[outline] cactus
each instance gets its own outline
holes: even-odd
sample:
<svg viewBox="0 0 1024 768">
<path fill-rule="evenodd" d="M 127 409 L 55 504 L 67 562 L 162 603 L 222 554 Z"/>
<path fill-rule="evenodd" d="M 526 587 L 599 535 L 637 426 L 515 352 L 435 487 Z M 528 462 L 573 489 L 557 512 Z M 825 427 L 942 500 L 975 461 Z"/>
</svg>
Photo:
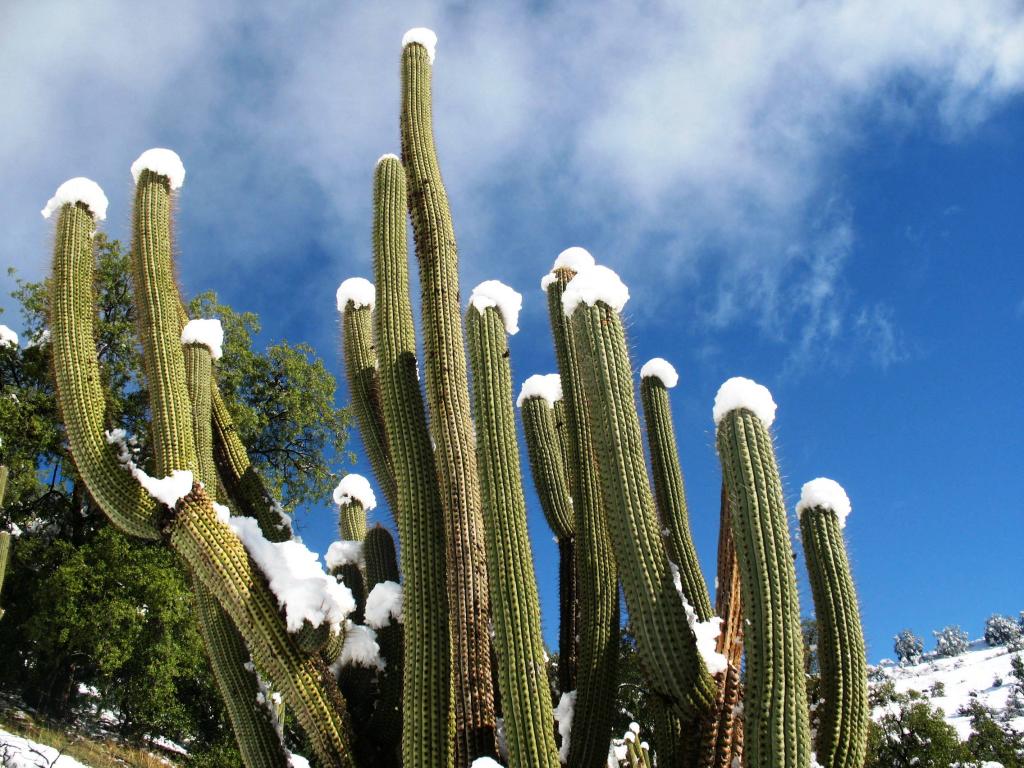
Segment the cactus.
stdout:
<svg viewBox="0 0 1024 768">
<path fill-rule="evenodd" d="M 7 530 L 0 532 L 0 594 L 2 594 L 2 589 L 7 567 L 10 557 L 12 536 Z M 5 465 L 0 465 L 0 509 L 2 509 L 8 476 L 8 469 Z M 2 619 L 5 611 L 0 606 L 0 619 Z"/>
<path fill-rule="evenodd" d="M 603 267 L 594 267 L 576 277 L 562 295 L 563 310 L 571 324 L 590 401 L 587 416 L 594 434 L 602 490 L 610 525 L 621 534 L 611 537 L 641 658 L 653 689 L 668 699 L 684 721 L 704 716 L 713 705 L 715 686 L 698 649 L 673 577 L 654 509 L 641 443 L 641 433 L 635 404 L 631 370 L 620 312 L 629 294 L 614 272 Z"/>
<path fill-rule="evenodd" d="M 402 156 L 408 179 L 408 196 L 420 272 L 427 395 L 433 436 L 437 444 L 438 472 L 448 531 L 448 580 L 453 623 L 456 723 L 456 765 L 469 765 L 476 757 L 496 755 L 496 727 L 492 676 L 486 560 L 480 491 L 470 407 L 460 308 L 456 243 L 447 198 L 434 147 L 432 122 L 431 81 L 436 36 L 430 30 L 412 30 L 403 41 L 401 134 Z"/>
<path fill-rule="evenodd" d="M 807 768 L 810 752 L 800 615 L 792 550 L 778 469 L 768 428 L 774 419 L 775 405 L 768 390 L 747 379 L 735 378 L 724 383 L 716 398 L 717 446 L 729 499 L 729 507 L 738 565 L 741 575 L 743 611 L 749 622 L 744 639 L 746 674 L 744 721 L 744 765 L 750 768 Z"/>
<path fill-rule="evenodd" d="M 835 481 L 819 478 L 804 485 L 797 509 L 819 631 L 819 649 L 823 702 L 819 708 L 819 722 L 816 735 L 816 758 L 823 768 L 862 768 L 865 757 L 870 710 L 868 705 L 865 649 L 855 589 L 842 534 L 850 504 L 845 492 Z"/>
<path fill-rule="evenodd" d="M 532 477 L 546 518 L 556 537 L 559 549 L 559 587 L 560 611 L 558 673 L 560 693 L 576 689 L 578 611 L 575 576 L 574 536 L 575 524 L 563 443 L 558 433 L 559 413 L 565 420 L 560 378 L 556 373 L 548 376 L 531 376 L 524 384 L 518 400 L 520 406 Z"/>
<path fill-rule="evenodd" d="M 468 339 L 473 376 L 473 399 L 484 506 L 488 567 L 502 706 L 510 758 L 514 765 L 558 768 L 559 761 L 552 730 L 552 712 L 540 626 L 540 608 L 527 529 L 525 500 L 521 480 L 506 332 L 515 333 L 521 296 L 496 281 L 488 281 L 474 290 L 467 313 Z"/>
</svg>

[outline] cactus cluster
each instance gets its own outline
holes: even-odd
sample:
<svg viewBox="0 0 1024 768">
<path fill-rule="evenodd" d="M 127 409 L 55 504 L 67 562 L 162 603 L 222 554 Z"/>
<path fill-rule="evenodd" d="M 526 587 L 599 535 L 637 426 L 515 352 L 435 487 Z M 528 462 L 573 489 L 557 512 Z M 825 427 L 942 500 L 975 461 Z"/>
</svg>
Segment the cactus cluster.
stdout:
<svg viewBox="0 0 1024 768">
<path fill-rule="evenodd" d="M 366 522 L 377 501 L 367 480 L 350 474 L 335 491 L 340 537 L 327 554 L 328 576 L 295 539 L 241 445 L 216 381 L 217 327 L 187 316 L 174 277 L 171 210 L 185 168 L 169 150 L 149 150 L 133 166 L 136 188 L 133 228 L 133 280 L 151 409 L 155 477 L 134 465 L 121 435 L 106 432 L 93 338 L 92 234 L 107 205 L 97 186 L 80 178 L 59 192 L 43 214 L 57 213 L 50 317 L 56 386 L 75 462 L 94 499 L 119 529 L 169 546 L 187 567 L 195 589 L 197 618 L 246 766 L 288 766 L 277 714 L 266 707 L 268 684 L 294 714 L 321 766 L 467 766 L 503 760 L 513 766 L 653 765 L 719 768 L 809 768 L 811 753 L 795 568 L 782 488 L 770 433 L 775 405 L 766 389 L 744 379 L 730 379 L 717 394 L 714 411 L 723 481 L 717 588 L 713 605 L 694 548 L 668 392 L 679 379 L 668 362 L 656 358 L 641 369 L 638 398 L 622 315 L 629 289 L 580 247 L 562 252 L 543 281 L 558 373 L 526 380 L 518 399 L 531 476 L 561 554 L 558 684 L 548 681 L 519 452 L 508 335 L 516 331 L 521 296 L 495 280 L 478 285 L 462 314 L 455 235 L 432 135 L 431 77 L 436 39 L 428 29 L 407 33 L 402 52 L 401 157 L 385 154 L 375 166 L 373 185 L 373 277 L 346 279 L 337 293 L 346 373 L 356 418 L 376 481 L 397 528 L 402 563 L 388 529 Z M 823 705 L 816 759 L 827 768 L 854 768 L 863 762 L 867 711 L 864 649 L 855 594 L 840 528 L 849 504 L 827 483 L 814 481 L 798 508 L 822 640 Z M 620 583 L 656 717 L 650 745 L 633 728 L 620 740 L 612 735 L 620 630 Z M 420 385 L 406 226 L 411 217 L 419 275 L 426 391 Z"/>
</svg>

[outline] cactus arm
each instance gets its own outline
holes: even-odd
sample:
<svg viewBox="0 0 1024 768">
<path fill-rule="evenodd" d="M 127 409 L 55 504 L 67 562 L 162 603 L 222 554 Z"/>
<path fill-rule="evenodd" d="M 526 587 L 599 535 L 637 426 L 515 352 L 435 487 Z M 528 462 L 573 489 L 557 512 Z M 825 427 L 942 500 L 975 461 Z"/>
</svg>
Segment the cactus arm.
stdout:
<svg viewBox="0 0 1024 768">
<path fill-rule="evenodd" d="M 224 702 L 245 768 L 288 768 L 288 756 L 270 710 L 258 703 L 260 688 L 255 669 L 246 665 L 250 657 L 241 635 L 202 581 L 193 580 L 197 621 L 218 689 Z M 199 469 L 197 477 L 207 488 L 216 488 L 217 476 L 213 456 L 211 408 L 212 382 L 212 362 L 210 350 L 202 346 L 189 344 L 184 347 L 186 382 L 193 415 L 193 434 Z"/>
<path fill-rule="evenodd" d="M 393 514 L 397 513 L 397 490 L 394 467 L 387 446 L 381 400 L 379 377 L 373 343 L 373 323 L 371 313 L 342 313 L 342 338 L 346 373 L 352 402 L 359 426 L 362 440 L 378 483 Z"/>
<path fill-rule="evenodd" d="M 673 560 L 679 567 L 683 592 L 701 621 L 706 621 L 713 615 L 708 590 L 692 538 L 689 524 L 683 477 L 680 465 L 667 387 L 660 378 L 653 376 L 641 377 L 640 389 L 649 445 L 656 504 L 662 523 L 669 531 L 670 551 Z"/>
<path fill-rule="evenodd" d="M 490 307 L 481 311 L 471 304 L 467 314 L 467 329 L 473 377 L 473 400 L 485 521 L 488 567 L 501 696 L 511 766 L 559 767 L 559 759 L 551 725 L 553 717 L 540 625 L 540 607 L 527 528 L 525 499 L 522 487 L 505 326 L 498 308 Z"/>
<path fill-rule="evenodd" d="M 572 314 L 573 335 L 578 344 L 590 402 L 588 417 L 595 435 L 602 487 L 610 526 L 615 533 L 611 537 L 632 622 L 637 634 L 638 648 L 652 688 L 668 698 L 684 721 L 697 720 L 712 708 L 715 685 L 700 655 L 681 600 L 674 585 L 647 478 L 639 420 L 635 405 L 632 376 L 622 321 L 617 311 L 601 300 L 590 306 L 581 303 Z"/>
<path fill-rule="evenodd" d="M 99 385 L 100 375 L 92 331 L 94 307 L 92 286 L 94 266 L 91 235 L 94 229 L 94 221 L 87 207 L 80 203 L 64 205 L 58 215 L 54 253 L 50 324 L 54 374 L 58 398 L 75 464 L 92 497 L 117 527 L 131 535 L 150 540 L 160 539 L 159 522 L 162 513 L 156 502 L 122 467 L 114 449 L 104 438 L 105 401 Z"/>
<path fill-rule="evenodd" d="M 776 460 L 769 432 L 761 418 L 745 407 L 732 410 L 717 425 L 717 446 L 729 499 L 729 509 L 741 578 L 743 611 L 748 621 L 744 638 L 746 669 L 744 707 L 744 765 L 750 768 L 807 768 L 810 750 L 799 605 L 789 532 Z"/>
<path fill-rule="evenodd" d="M 2 593 L 2 589 L 8 563 L 10 558 L 12 536 L 6 531 L 0 531 L 0 593 Z M 8 476 L 8 468 L 0 464 L 0 508 L 2 510 Z M 0 606 L 0 620 L 4 614 L 4 610 Z"/>
<path fill-rule="evenodd" d="M 561 296 L 573 272 L 559 268 L 555 273 L 556 279 L 547 288 L 550 321 L 562 385 L 569 460 L 571 497 L 573 501 L 575 537 L 575 573 L 578 602 L 578 628 L 576 683 L 577 695 L 567 764 L 575 768 L 595 768 L 606 763 L 608 742 L 614 710 L 617 681 L 616 670 L 619 645 L 619 604 L 618 577 L 604 510 L 591 427 L 586 415 L 588 407 L 573 331 L 562 313 Z"/>
<path fill-rule="evenodd" d="M 374 188 L 374 269 L 377 286 L 376 331 L 381 386 L 388 447 L 395 467 L 398 490 L 398 522 L 403 561 L 404 619 L 405 645 L 402 756 L 406 766 L 448 766 L 452 763 L 451 658 L 444 521 L 434 458 L 417 372 L 415 334 L 409 297 L 406 234 L 406 173 L 397 157 L 385 157 L 377 165 Z"/>
<path fill-rule="evenodd" d="M 408 192 L 421 285 L 427 398 L 433 435 L 437 444 L 438 472 L 449 537 L 448 562 L 456 699 L 456 763 L 469 765 L 476 757 L 496 755 L 496 727 L 490 641 L 488 592 L 482 509 L 471 418 L 459 294 L 457 251 L 448 202 L 435 151 L 432 124 L 431 84 L 432 56 L 424 46 L 415 42 L 405 45 L 402 57 L 402 155 L 409 181 Z"/>
<path fill-rule="evenodd" d="M 556 425 L 556 407 L 562 404 L 562 399 L 550 405 L 541 397 L 529 397 L 522 402 L 521 412 L 531 472 L 536 491 L 546 518 L 557 538 L 560 558 L 559 573 L 560 618 L 559 631 L 559 692 L 567 692 L 576 689 L 576 674 L 577 598 L 575 589 L 574 520 L 572 503 L 561 444 Z"/>
<path fill-rule="evenodd" d="M 819 650 L 823 702 L 819 707 L 819 723 L 816 739 L 816 757 L 823 768 L 862 768 L 865 758 L 869 713 L 867 694 L 866 657 L 856 593 L 844 543 L 841 526 L 836 512 L 821 505 L 799 511 L 802 538 L 819 630 Z"/>
<path fill-rule="evenodd" d="M 378 643 L 386 663 L 384 670 L 378 674 L 379 697 L 369 726 L 382 748 L 383 755 L 378 758 L 381 765 L 400 766 L 400 746 L 402 731 L 402 684 L 404 657 L 403 624 L 393 621 L 377 630 Z M 394 541 L 388 530 L 378 525 L 369 530 L 364 541 L 364 551 L 368 591 L 383 581 L 399 582 L 400 577 Z"/>
<path fill-rule="evenodd" d="M 570 444 L 573 438 L 570 434 L 565 401 L 564 398 L 555 402 L 553 410 L 555 430 L 569 489 L 576 487 L 577 481 L 575 477 L 578 468 L 570 466 Z"/>
<path fill-rule="evenodd" d="M 339 504 L 339 533 L 342 540 L 353 541 L 364 541 L 367 530 L 367 514 L 364 506 L 359 500 L 351 500 Z"/>
</svg>

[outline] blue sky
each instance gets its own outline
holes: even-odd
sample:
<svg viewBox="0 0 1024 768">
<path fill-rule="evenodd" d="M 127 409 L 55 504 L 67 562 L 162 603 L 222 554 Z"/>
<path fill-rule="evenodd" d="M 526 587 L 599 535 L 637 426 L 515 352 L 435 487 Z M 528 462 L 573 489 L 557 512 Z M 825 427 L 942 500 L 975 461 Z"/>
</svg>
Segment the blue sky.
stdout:
<svg viewBox="0 0 1024 768">
<path fill-rule="evenodd" d="M 526 295 L 520 332 L 510 341 L 515 382 L 554 366 L 539 280 L 562 248 L 581 244 L 624 277 L 634 296 L 625 309 L 635 369 L 656 354 L 672 360 L 682 376 L 673 401 L 697 548 L 713 582 L 719 478 L 710 410 L 719 383 L 736 374 L 767 384 L 780 406 L 774 434 L 790 510 L 804 481 L 825 474 L 845 484 L 854 506 L 846 531 L 872 660 L 891 654 L 891 636 L 906 625 L 921 634 L 957 622 L 977 636 L 989 613 L 1021 611 L 1022 413 L 1019 381 L 1024 373 L 1024 231 L 1024 9 L 1010 0 L 844 0 L 747 4 L 703 1 L 649 5 L 641 14 L 626 2 L 502 4 L 208 3 L 29 3 L 8 4 L 0 34 L 0 70 L 7 74 L 0 109 L 0 211 L 5 229 L 0 261 L 35 279 L 47 269 L 52 231 L 38 211 L 61 181 L 80 174 L 97 180 L 112 200 L 105 231 L 126 239 L 132 188 L 129 165 L 148 146 L 178 150 L 189 172 L 177 203 L 181 282 L 188 293 L 214 287 L 229 304 L 261 314 L 265 340 L 309 341 L 339 378 L 339 404 L 347 402 L 336 335 L 335 286 L 348 275 L 369 276 L 370 182 L 376 157 L 398 149 L 398 43 L 408 26 L 431 25 L 440 36 L 435 74 L 437 140 L 462 254 L 462 294 L 483 278 L 500 278 Z M 526 479 L 547 637 L 557 638 L 556 552 Z M 328 502 L 302 517 L 306 543 L 324 552 L 336 528 Z M 11 309 L 6 275 L 0 301 Z"/>
</svg>

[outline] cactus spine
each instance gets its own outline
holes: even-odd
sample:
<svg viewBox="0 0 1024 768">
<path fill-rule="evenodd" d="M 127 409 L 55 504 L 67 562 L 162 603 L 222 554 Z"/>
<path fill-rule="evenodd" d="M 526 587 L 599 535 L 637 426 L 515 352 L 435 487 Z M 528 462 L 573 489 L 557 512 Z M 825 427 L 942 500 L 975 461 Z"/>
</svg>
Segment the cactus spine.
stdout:
<svg viewBox="0 0 1024 768">
<path fill-rule="evenodd" d="M 401 121 L 402 155 L 408 178 L 408 193 L 421 283 L 426 382 L 432 434 L 437 443 L 438 473 L 447 522 L 449 591 L 453 625 L 456 720 L 456 765 L 467 765 L 480 756 L 496 756 L 496 727 L 492 676 L 487 577 L 482 510 L 471 417 L 459 295 L 456 242 L 445 189 L 438 164 L 433 138 L 431 92 L 432 54 L 420 41 L 405 44 L 402 57 L 402 106 Z"/>
<path fill-rule="evenodd" d="M 404 620 L 405 644 L 402 751 L 405 766 L 446 766 L 452 763 L 451 656 L 444 519 L 434 455 L 417 373 L 415 333 L 409 296 L 406 233 L 406 178 L 401 162 L 394 156 L 382 158 L 376 169 L 374 185 L 374 269 L 377 288 L 376 331 L 380 377 L 388 449 L 394 463 L 398 488 L 398 527 L 403 560 Z"/>
<path fill-rule="evenodd" d="M 527 528 L 525 500 L 521 480 L 506 332 L 500 310 L 492 306 L 481 310 L 472 302 L 466 316 L 473 375 L 473 398 L 485 516 L 485 531 L 502 705 L 511 766 L 559 768 L 559 760 L 552 727 L 553 717 L 540 625 L 540 607 Z"/>
<path fill-rule="evenodd" d="M 574 339 L 578 347 L 588 392 L 591 396 L 588 418 L 595 436 L 602 488 L 610 524 L 620 535 L 612 536 L 612 545 L 620 568 L 625 596 L 637 637 L 639 654 L 653 689 L 667 697 L 684 722 L 702 717 L 712 706 L 716 686 L 699 654 L 679 595 L 676 591 L 649 487 L 624 330 L 617 310 L 601 299 L 591 306 L 581 303 L 571 313 Z"/>
<path fill-rule="evenodd" d="M 779 474 L 770 435 L 763 419 L 745 406 L 731 410 L 720 418 L 717 429 L 717 446 L 729 499 L 729 509 L 741 578 L 743 611 L 749 620 L 744 639 L 746 674 L 744 721 L 744 765 L 753 768 L 805 768 L 809 763 L 809 738 L 799 606 L 793 557 Z"/>
<path fill-rule="evenodd" d="M 855 589 L 843 539 L 842 529 L 848 502 L 845 510 L 839 511 L 822 503 L 799 504 L 798 508 L 803 546 L 805 552 L 819 632 L 819 648 L 823 701 L 820 705 L 816 744 L 817 761 L 825 768 L 862 768 L 865 758 L 869 714 L 865 649 Z"/>
<path fill-rule="evenodd" d="M 617 684 L 616 669 L 619 647 L 619 609 L 618 576 L 606 519 L 591 427 L 586 415 L 589 406 L 573 331 L 563 314 L 561 298 L 566 286 L 575 273 L 569 268 L 557 268 L 554 273 L 555 279 L 546 288 L 550 320 L 562 386 L 567 428 L 571 494 L 575 519 L 575 576 L 578 599 L 577 695 L 567 764 L 573 768 L 597 768 L 607 763 L 607 751 L 604 745 L 609 737 Z"/>
<path fill-rule="evenodd" d="M 562 413 L 564 419 L 564 405 L 561 399 L 549 404 L 542 396 L 531 396 L 522 400 L 521 411 L 532 477 L 544 514 L 558 541 L 559 553 L 559 585 L 560 609 L 558 675 L 560 692 L 576 690 L 576 639 L 578 632 L 575 572 L 573 508 L 561 439 L 558 433 L 557 414 Z"/>
</svg>

